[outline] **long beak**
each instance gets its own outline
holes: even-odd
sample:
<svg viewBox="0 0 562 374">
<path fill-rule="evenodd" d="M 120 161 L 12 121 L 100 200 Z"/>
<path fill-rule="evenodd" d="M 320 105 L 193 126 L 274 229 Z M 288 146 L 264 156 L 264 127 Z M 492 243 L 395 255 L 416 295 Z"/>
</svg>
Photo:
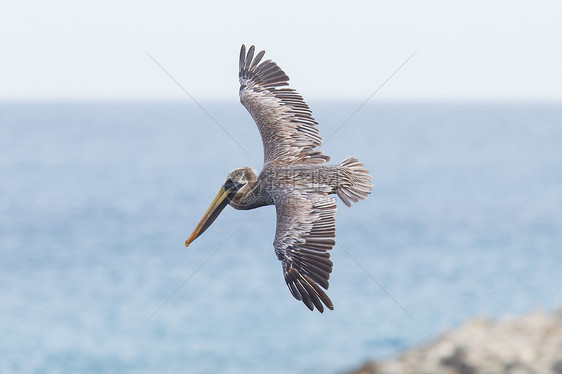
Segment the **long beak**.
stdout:
<svg viewBox="0 0 562 374">
<path fill-rule="evenodd" d="M 209 227 L 219 215 L 228 203 L 228 199 L 227 198 L 232 191 L 232 189 L 226 189 L 223 185 L 218 193 L 191 235 L 185 243 L 186 248 Z"/>
</svg>

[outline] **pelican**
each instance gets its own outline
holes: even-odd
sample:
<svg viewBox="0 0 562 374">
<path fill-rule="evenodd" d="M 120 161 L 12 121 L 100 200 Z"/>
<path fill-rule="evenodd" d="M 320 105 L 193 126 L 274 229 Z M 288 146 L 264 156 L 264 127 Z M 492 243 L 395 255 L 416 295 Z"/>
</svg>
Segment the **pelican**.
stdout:
<svg viewBox="0 0 562 374">
<path fill-rule="evenodd" d="M 310 109 L 301 96 L 293 89 L 288 87 L 289 76 L 274 62 L 270 60 L 261 61 L 266 51 L 260 51 L 254 58 L 255 46 L 251 46 L 246 54 L 246 47 L 242 44 L 239 62 L 240 100 L 257 125 L 262 139 L 264 151 L 264 166 L 258 177 L 251 167 L 243 167 L 231 171 L 210 206 L 185 243 L 186 248 L 212 224 L 227 204 L 238 210 L 247 210 L 269 205 L 275 205 L 277 217 L 276 233 L 273 244 L 276 255 L 281 262 L 285 281 L 292 295 L 313 311 L 315 307 L 321 314 L 327 308 L 333 311 L 333 303 L 323 289 L 327 290 L 333 265 L 329 252 L 335 244 L 335 228 L 336 200 L 332 195 L 336 194 L 348 206 L 367 197 L 372 189 L 371 177 L 363 164 L 352 156 L 336 165 L 324 165 L 330 158 L 319 149 L 322 140 Z"/>
</svg>

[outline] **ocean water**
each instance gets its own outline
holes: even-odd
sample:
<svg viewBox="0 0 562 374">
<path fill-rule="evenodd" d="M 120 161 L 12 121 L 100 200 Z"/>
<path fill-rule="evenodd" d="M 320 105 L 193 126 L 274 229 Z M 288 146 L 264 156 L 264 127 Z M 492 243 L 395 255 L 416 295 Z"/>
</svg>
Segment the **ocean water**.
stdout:
<svg viewBox="0 0 562 374">
<path fill-rule="evenodd" d="M 375 178 L 372 196 L 349 209 L 339 202 L 336 246 L 332 252 L 334 265 L 329 292 L 335 311 L 311 312 L 290 296 L 272 247 L 275 225 L 275 208 L 266 207 L 251 211 L 236 211 L 228 206 L 210 229 L 186 249 L 184 243 L 230 170 L 242 166 L 262 167 L 261 141 L 252 120 L 240 104 L 203 104 L 212 118 L 196 105 L 185 103 L 3 103 L 0 107 L 0 373 L 339 373 L 368 359 L 389 357 L 457 326 L 475 315 L 492 317 L 523 314 L 538 309 L 551 311 L 562 304 L 562 105 L 513 104 L 370 104 L 346 121 L 360 104 L 310 103 L 325 141 L 324 150 L 336 163 L 353 154 L 366 164 Z"/>
</svg>

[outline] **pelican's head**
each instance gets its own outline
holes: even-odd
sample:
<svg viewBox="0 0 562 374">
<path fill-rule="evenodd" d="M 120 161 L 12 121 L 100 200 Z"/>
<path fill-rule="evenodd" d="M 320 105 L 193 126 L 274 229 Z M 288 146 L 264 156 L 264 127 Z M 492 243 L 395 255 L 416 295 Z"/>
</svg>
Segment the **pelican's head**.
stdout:
<svg viewBox="0 0 562 374">
<path fill-rule="evenodd" d="M 219 215 L 227 204 L 238 201 L 247 193 L 250 182 L 255 182 L 256 178 L 255 174 L 251 168 L 247 167 L 242 167 L 231 171 L 227 176 L 227 178 L 201 220 L 196 227 L 191 235 L 185 243 L 186 247 L 187 247 L 209 227 Z"/>
</svg>

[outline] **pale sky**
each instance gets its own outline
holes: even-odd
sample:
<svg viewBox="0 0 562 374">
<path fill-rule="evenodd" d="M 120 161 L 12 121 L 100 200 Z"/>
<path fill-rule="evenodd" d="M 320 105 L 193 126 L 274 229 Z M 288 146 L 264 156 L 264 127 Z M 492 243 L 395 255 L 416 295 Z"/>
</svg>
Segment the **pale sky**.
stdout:
<svg viewBox="0 0 562 374">
<path fill-rule="evenodd" d="M 378 100 L 562 101 L 562 1 L 509 1 L 477 0 L 460 2 L 440 0 L 420 1 L 229 1 L 116 1 L 102 0 L 70 1 L 0 1 L 0 100 L 191 100 L 144 52 L 149 52 L 197 100 L 238 100 L 237 68 L 239 48 L 242 43 L 266 50 L 266 57 L 275 60 L 291 78 L 291 84 L 306 98 L 333 100 L 365 100 L 416 50 L 415 56 L 375 95 Z"/>
</svg>

